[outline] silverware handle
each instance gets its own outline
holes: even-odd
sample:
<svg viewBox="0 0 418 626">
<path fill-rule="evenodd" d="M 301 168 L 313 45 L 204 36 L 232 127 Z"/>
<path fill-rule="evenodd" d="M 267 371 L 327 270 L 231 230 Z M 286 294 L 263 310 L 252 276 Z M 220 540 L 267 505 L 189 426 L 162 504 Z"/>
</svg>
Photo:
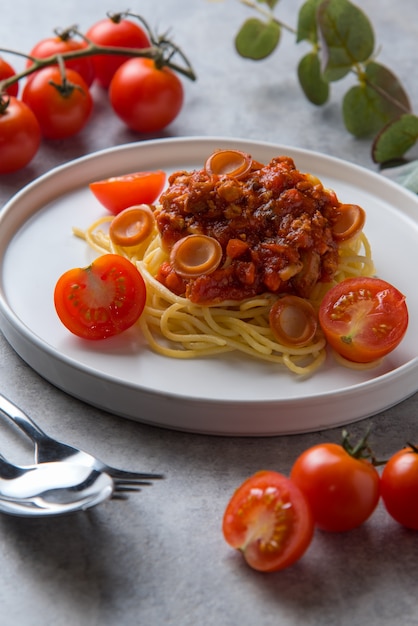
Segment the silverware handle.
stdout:
<svg viewBox="0 0 418 626">
<path fill-rule="evenodd" d="M 15 424 L 30 438 L 36 443 L 40 438 L 45 436 L 45 433 L 33 422 L 30 417 L 4 396 L 0 393 L 0 412 Z"/>
</svg>

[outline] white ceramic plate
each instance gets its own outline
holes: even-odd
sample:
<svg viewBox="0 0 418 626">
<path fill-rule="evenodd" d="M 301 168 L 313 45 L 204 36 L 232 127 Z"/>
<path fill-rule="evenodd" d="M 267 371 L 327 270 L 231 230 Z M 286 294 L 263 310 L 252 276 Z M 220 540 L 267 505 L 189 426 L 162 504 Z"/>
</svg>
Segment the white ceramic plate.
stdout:
<svg viewBox="0 0 418 626">
<path fill-rule="evenodd" d="M 273 435 L 317 430 L 348 423 L 375 414 L 413 394 L 418 388 L 418 293 L 415 287 L 418 252 L 418 198 L 378 175 L 348 163 L 312 152 L 263 143 L 221 138 L 190 138 L 153 141 L 119 147 L 84 157 L 54 170 L 27 186 L 6 205 L 0 219 L 0 260 L 2 269 L 0 291 L 0 324 L 5 337 L 20 356 L 41 375 L 64 391 L 93 405 L 128 418 L 156 425 L 195 432 L 228 435 Z M 83 342 L 66 331 L 57 318 L 53 303 L 53 291 L 57 278 L 68 268 L 86 266 L 96 255 L 83 242 L 72 235 L 72 226 L 85 227 L 104 212 L 89 190 L 88 182 L 122 173 L 157 168 L 170 172 L 182 168 L 200 168 L 209 154 L 217 148 L 237 148 L 251 153 L 257 160 L 265 162 L 280 154 L 290 155 L 302 171 L 314 173 L 344 201 L 362 205 L 367 211 L 366 231 L 371 243 L 379 276 L 393 283 L 406 294 L 410 313 L 410 323 L 405 340 L 377 369 L 357 371 L 338 366 L 330 355 L 322 369 L 309 379 L 302 379 L 271 364 L 262 363 L 236 355 L 220 356 L 191 361 L 174 360 L 154 354 L 144 344 L 136 329 L 102 342 Z"/>
</svg>

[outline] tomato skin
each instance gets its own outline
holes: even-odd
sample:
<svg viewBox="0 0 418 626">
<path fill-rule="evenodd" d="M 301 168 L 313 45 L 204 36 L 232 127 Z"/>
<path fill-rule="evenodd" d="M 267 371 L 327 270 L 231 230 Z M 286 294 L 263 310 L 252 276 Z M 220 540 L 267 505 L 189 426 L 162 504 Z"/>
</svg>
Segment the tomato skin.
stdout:
<svg viewBox="0 0 418 626">
<path fill-rule="evenodd" d="M 11 77 L 15 75 L 16 73 L 12 66 L 1 57 L 0 58 L 0 82 Z M 19 86 L 17 82 L 7 88 L 6 91 L 7 94 L 16 97 L 18 94 Z"/>
<path fill-rule="evenodd" d="M 144 30 L 134 22 L 124 19 L 118 20 L 114 20 L 110 18 L 104 18 L 95 24 L 87 31 L 86 35 L 88 39 L 97 44 L 105 46 L 130 48 L 139 49 L 147 48 L 151 45 L 148 37 Z M 128 55 L 94 55 L 92 59 L 94 67 L 95 79 L 103 88 L 107 89 L 117 69 L 130 58 Z"/>
<path fill-rule="evenodd" d="M 182 83 L 175 73 L 166 66 L 159 70 L 152 59 L 140 58 L 136 58 L 128 60 L 116 71 L 109 88 L 109 96 L 111 104 L 115 112 L 130 129 L 142 133 L 149 133 L 161 130 L 170 124 L 178 115 L 183 105 L 184 95 Z"/>
<path fill-rule="evenodd" d="M 377 506 L 380 495 L 380 477 L 374 466 L 365 459 L 358 459 L 350 455 L 341 445 L 332 443 L 326 443 L 313 446 L 302 453 L 296 460 L 291 470 L 290 477 L 304 494 L 310 505 L 316 525 L 323 530 L 331 532 L 344 532 L 358 527 L 368 519 Z"/>
<path fill-rule="evenodd" d="M 87 47 L 87 43 L 83 41 L 79 41 L 71 38 L 57 36 L 55 37 L 49 37 L 38 42 L 30 52 L 30 56 L 41 59 L 44 59 L 50 56 L 81 50 Z M 92 85 L 95 75 L 93 61 L 91 57 L 83 57 L 78 59 L 70 59 L 65 62 L 65 66 L 71 69 L 81 75 L 88 87 Z M 30 67 L 33 63 L 29 58 L 25 66 Z"/>
<path fill-rule="evenodd" d="M 413 530 L 418 530 L 418 451 L 407 445 L 407 447 L 395 453 L 386 463 L 381 476 L 381 491 L 382 499 L 386 509 L 393 519 L 402 525 Z"/>
<path fill-rule="evenodd" d="M 13 172 L 24 167 L 30 162 L 37 152 L 39 148 L 41 140 L 41 132 L 39 124 L 34 114 L 26 104 L 10 95 L 9 103 L 5 111 L 0 113 L 0 174 L 4 174 Z"/>
<path fill-rule="evenodd" d="M 88 267 L 71 269 L 64 273 L 57 281 L 54 292 L 54 302 L 57 314 L 61 321 L 68 330 L 79 337 L 90 340 L 98 340 L 117 335 L 134 325 L 142 313 L 146 298 L 146 289 L 144 280 L 135 266 L 125 258 L 115 254 L 107 254 L 98 258 Z"/>
<path fill-rule="evenodd" d="M 68 83 L 74 87 L 69 94 L 62 94 L 55 86 L 50 84 L 52 82 L 58 85 L 62 85 L 62 79 L 59 68 L 55 66 L 50 66 L 36 72 L 25 85 L 22 95 L 22 100 L 31 108 L 38 120 L 44 137 L 50 139 L 63 139 L 75 135 L 83 129 L 89 119 L 93 106 L 93 101 L 87 85 L 78 73 L 70 69 L 66 69 L 66 78 Z"/>
<path fill-rule="evenodd" d="M 118 214 L 123 210 L 132 206 L 142 204 L 153 204 L 160 194 L 164 186 L 166 178 L 166 173 L 160 170 L 149 172 L 139 172 L 113 177 L 99 181 L 95 181 L 89 184 L 89 188 L 102 205 L 113 214 Z"/>
<path fill-rule="evenodd" d="M 405 335 L 408 325 L 408 310 L 405 302 L 405 298 L 394 286 L 378 278 L 362 277 L 348 278 L 329 290 L 322 300 L 319 311 L 319 320 L 321 327 L 328 342 L 335 351 L 343 357 L 354 362 L 363 363 L 370 363 L 385 356 L 397 347 Z"/>
<path fill-rule="evenodd" d="M 314 530 L 313 518 L 307 501 L 297 486 L 285 476 L 277 472 L 262 470 L 250 477 L 236 489 L 226 508 L 223 519 L 222 530 L 226 542 L 234 548 L 240 550 L 249 566 L 258 571 L 270 572 L 284 569 L 300 559 L 310 545 Z"/>
</svg>

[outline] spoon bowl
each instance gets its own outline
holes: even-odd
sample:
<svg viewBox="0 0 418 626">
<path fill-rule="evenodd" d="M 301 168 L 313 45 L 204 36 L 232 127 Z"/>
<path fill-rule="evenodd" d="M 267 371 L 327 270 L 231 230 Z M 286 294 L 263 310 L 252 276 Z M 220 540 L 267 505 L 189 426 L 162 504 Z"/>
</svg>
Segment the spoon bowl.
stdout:
<svg viewBox="0 0 418 626">
<path fill-rule="evenodd" d="M 43 463 L 38 465 L 16 466 L 7 461 L 4 457 L 0 456 L 0 512 L 18 516 L 31 517 L 40 517 L 61 515 L 90 508 L 112 497 L 115 485 L 113 479 L 107 474 L 82 465 L 58 462 Z"/>
</svg>

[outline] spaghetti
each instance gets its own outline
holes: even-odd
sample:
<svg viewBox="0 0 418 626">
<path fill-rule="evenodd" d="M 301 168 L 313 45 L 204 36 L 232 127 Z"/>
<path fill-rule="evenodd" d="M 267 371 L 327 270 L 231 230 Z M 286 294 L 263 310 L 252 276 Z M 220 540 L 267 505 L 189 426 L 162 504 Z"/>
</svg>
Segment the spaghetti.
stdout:
<svg viewBox="0 0 418 626">
<path fill-rule="evenodd" d="M 211 293 L 218 296 L 206 301 L 201 289 L 193 291 L 192 281 L 177 280 L 180 289 L 170 289 L 161 268 L 167 267 L 172 271 L 170 252 L 175 242 L 191 232 L 199 231 L 196 220 L 189 220 L 189 230 L 173 237 L 173 230 L 166 227 L 169 221 L 163 204 L 154 208 L 155 220 L 151 231 L 145 240 L 133 246 L 119 246 L 109 235 L 109 228 L 114 216 L 103 217 L 95 222 L 85 231 L 74 229 L 75 234 L 85 239 L 88 244 L 100 254 L 113 253 L 124 256 L 137 266 L 147 285 L 147 303 L 138 323 L 151 349 L 165 356 L 182 359 L 189 359 L 236 351 L 265 361 L 282 365 L 297 374 L 306 375 L 315 372 L 325 360 L 326 341 L 319 329 L 311 342 L 303 346 L 286 345 L 278 341 L 271 329 L 269 317 L 272 306 L 285 293 L 291 291 L 292 280 L 303 291 L 307 284 L 294 280 L 294 270 L 286 271 L 290 264 L 282 235 L 281 243 L 286 264 L 281 271 L 283 289 L 269 290 L 261 280 L 253 280 L 257 286 L 252 292 L 244 278 L 242 298 L 221 298 L 226 291 L 216 292 L 217 285 L 224 284 L 222 272 L 226 267 L 230 278 L 234 260 L 224 256 L 220 267 L 208 277 Z M 325 270 L 316 263 L 318 278 L 309 288 L 309 293 L 303 295 L 317 310 L 326 291 L 346 278 L 354 276 L 371 276 L 374 269 L 369 243 L 361 228 L 354 235 L 335 243 L 338 237 L 332 239 L 327 247 L 317 242 L 318 249 L 324 249 L 322 258 Z M 315 178 L 296 171 L 298 181 L 311 183 L 305 188 L 314 188 L 320 205 L 324 206 L 324 197 L 330 198 L 328 212 L 341 206 L 333 192 L 327 192 Z M 172 175 L 168 194 L 161 200 L 166 203 L 180 175 L 183 181 L 186 173 Z M 229 184 L 231 177 L 226 174 L 219 175 L 211 173 L 204 180 L 215 179 Z M 243 229 L 228 232 L 228 240 L 235 239 L 244 233 Z M 268 167 L 256 163 L 250 170 L 257 172 Z M 246 231 L 241 241 L 248 242 L 251 233 Z M 321 276 L 327 268 L 331 274 L 321 281 Z M 238 289 L 236 280 L 230 293 L 235 295 Z M 246 172 L 242 180 L 244 186 L 251 173 Z M 181 221 L 171 214 L 170 218 L 177 224 Z M 210 228 L 200 226 L 200 232 L 208 232 Z M 248 255 L 241 257 L 248 267 Z M 330 218 L 325 225 L 329 236 Z M 219 220 L 212 219 L 211 223 L 219 226 Z M 196 213 L 191 206 L 191 215 L 196 219 Z M 295 256 L 292 260 L 293 266 L 298 267 Z M 212 193 L 211 201 L 212 215 L 214 211 Z M 317 208 L 313 220 L 318 221 Z M 197 194 L 196 189 L 192 189 L 190 195 Z M 294 223 L 292 237 L 296 239 Z M 199 171 L 198 178 L 202 179 L 203 174 Z M 300 215 L 292 221 L 301 220 Z M 227 244 L 222 242 L 223 251 Z M 231 229 L 231 219 L 227 225 Z M 307 226 L 304 222 L 305 235 Z M 303 185 L 299 184 L 299 192 Z"/>
</svg>

